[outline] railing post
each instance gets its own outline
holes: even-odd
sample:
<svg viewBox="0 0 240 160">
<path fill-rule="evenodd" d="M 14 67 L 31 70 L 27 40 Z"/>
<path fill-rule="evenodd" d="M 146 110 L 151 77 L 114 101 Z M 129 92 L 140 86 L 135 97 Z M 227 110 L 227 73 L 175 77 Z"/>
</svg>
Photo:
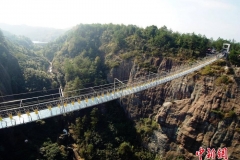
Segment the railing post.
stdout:
<svg viewBox="0 0 240 160">
<path fill-rule="evenodd" d="M 60 97 L 60 101 L 63 107 L 63 111 L 64 113 L 65 109 L 63 105 L 65 105 L 63 103 L 63 99 L 64 95 L 63 94 L 62 87 L 60 85 L 59 91 Z M 60 107 L 60 111 L 61 113 L 61 109 Z"/>
<path fill-rule="evenodd" d="M 21 98 L 20 105 L 20 109 L 22 106 L 22 100 Z"/>
<path fill-rule="evenodd" d="M 115 80 L 119 81 L 120 83 L 124 84 L 124 83 L 116 78 L 114 78 L 114 93 L 115 91 Z"/>
<path fill-rule="evenodd" d="M 63 97 L 64 97 L 62 89 L 62 87 L 60 85 L 59 92 L 60 96 Z"/>
<path fill-rule="evenodd" d="M 115 77 L 114 79 L 114 95 L 115 93 Z"/>
</svg>

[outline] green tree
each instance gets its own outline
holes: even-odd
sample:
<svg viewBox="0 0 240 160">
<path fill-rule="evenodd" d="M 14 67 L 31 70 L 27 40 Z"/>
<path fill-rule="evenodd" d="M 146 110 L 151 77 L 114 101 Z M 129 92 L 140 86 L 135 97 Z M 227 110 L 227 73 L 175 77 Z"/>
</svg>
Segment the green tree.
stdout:
<svg viewBox="0 0 240 160">
<path fill-rule="evenodd" d="M 231 50 L 231 51 L 228 57 L 230 62 L 235 65 L 238 65 L 239 67 L 240 63 L 240 56 L 239 58 L 240 54 L 240 49 L 238 53 L 236 50 Z"/>
<path fill-rule="evenodd" d="M 133 158 L 133 154 L 132 147 L 128 142 L 124 142 L 122 143 L 121 143 L 118 149 L 118 153 L 120 154 L 122 158 L 127 159 L 131 159 L 132 156 Z"/>
<path fill-rule="evenodd" d="M 67 160 L 67 155 L 65 151 L 66 150 L 61 150 L 57 143 L 52 143 L 51 140 L 47 140 L 49 141 L 43 143 L 43 147 L 39 150 L 42 152 L 43 157 L 47 159 L 48 160 Z"/>
</svg>

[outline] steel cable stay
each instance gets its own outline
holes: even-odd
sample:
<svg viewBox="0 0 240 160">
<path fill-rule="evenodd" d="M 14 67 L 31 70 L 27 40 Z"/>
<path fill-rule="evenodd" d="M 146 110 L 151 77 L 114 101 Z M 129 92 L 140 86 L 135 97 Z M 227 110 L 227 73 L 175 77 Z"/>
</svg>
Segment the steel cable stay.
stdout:
<svg viewBox="0 0 240 160">
<path fill-rule="evenodd" d="M 7 102 L 0 103 L 0 128 L 4 128 L 26 123 L 55 116 L 89 107 L 112 100 L 148 89 L 188 74 L 193 72 L 213 62 L 222 57 L 221 55 L 219 56 L 214 56 L 206 58 L 202 61 L 198 61 L 194 64 L 190 65 L 188 64 L 181 67 L 177 70 L 173 69 L 166 74 L 156 73 L 150 72 L 146 75 L 134 78 L 130 80 L 124 80 L 122 81 L 114 77 L 114 83 L 107 84 L 91 87 L 70 91 L 62 92 L 61 88 L 59 89 L 59 93 L 45 95 L 41 96 L 22 99 L 18 100 L 14 100 Z"/>
</svg>

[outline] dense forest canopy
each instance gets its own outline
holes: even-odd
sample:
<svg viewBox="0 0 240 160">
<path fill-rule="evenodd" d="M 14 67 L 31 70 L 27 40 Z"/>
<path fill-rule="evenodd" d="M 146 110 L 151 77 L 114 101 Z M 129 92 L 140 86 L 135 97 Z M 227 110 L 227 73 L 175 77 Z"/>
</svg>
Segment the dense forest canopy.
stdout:
<svg viewBox="0 0 240 160">
<path fill-rule="evenodd" d="M 106 80 L 106 71 L 119 66 L 124 60 L 132 60 L 141 67 L 144 67 L 156 72 L 156 68 L 150 68 L 149 58 L 162 56 L 169 57 L 173 57 L 185 61 L 205 56 L 208 48 L 213 47 L 220 51 L 224 42 L 231 43 L 231 52 L 229 56 L 230 61 L 235 64 L 239 64 L 238 56 L 240 53 L 240 43 L 220 38 L 215 41 L 203 35 L 192 33 L 184 33 L 174 32 L 165 26 L 159 28 L 155 26 L 150 26 L 145 28 L 141 28 L 133 25 L 129 25 L 99 24 L 81 24 L 76 26 L 61 36 L 55 41 L 47 44 L 39 53 L 53 63 L 54 72 L 57 73 L 58 83 L 63 86 L 66 86 L 65 90 L 70 90 L 82 87 L 88 87 L 85 84 L 97 85 Z"/>
<path fill-rule="evenodd" d="M 36 54 L 36 50 L 40 49 L 33 44 L 29 38 L 22 36 L 18 36 L 8 33 L 3 34 L 0 30 L 0 61 L 1 73 L 3 73 L 2 80 L 1 78 L 0 85 L 2 82 L 2 89 L 0 90 L 3 95 L 9 94 L 13 94 L 31 91 L 41 90 L 44 88 L 51 88 L 52 82 L 52 78 L 46 72 L 49 66 L 49 63 L 46 58 Z"/>
</svg>

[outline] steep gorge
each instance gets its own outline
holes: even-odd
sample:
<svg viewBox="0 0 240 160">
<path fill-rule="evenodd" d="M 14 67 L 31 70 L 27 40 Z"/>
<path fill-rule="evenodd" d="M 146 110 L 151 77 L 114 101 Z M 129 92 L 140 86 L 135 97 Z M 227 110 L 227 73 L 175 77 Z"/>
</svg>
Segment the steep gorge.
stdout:
<svg viewBox="0 0 240 160">
<path fill-rule="evenodd" d="M 37 54 L 37 50 L 42 47 L 40 46 L 34 45 L 29 38 L 22 36 L 17 36 L 10 33 L 2 32 L 0 29 L 0 74 L 1 72 L 0 79 L 0 94 L 4 98 L 0 98 L 0 101 L 6 101 L 15 98 L 11 96 L 4 97 L 6 95 L 17 94 L 25 92 L 47 89 L 51 88 L 54 81 L 52 76 L 46 73 L 47 67 L 49 64 L 47 60 L 43 57 Z"/>
<path fill-rule="evenodd" d="M 201 72 L 196 72 L 184 77 L 179 78 L 167 83 L 154 88 L 149 89 L 142 92 L 125 97 L 120 100 L 129 118 L 137 122 L 142 118 L 151 118 L 159 124 L 159 127 L 148 140 L 144 142 L 145 146 L 154 152 L 171 159 L 177 158 L 179 156 L 183 156 L 187 159 L 196 158 L 195 152 L 199 150 L 199 147 L 208 148 L 215 148 L 216 151 L 219 148 L 227 147 L 229 159 L 239 159 L 240 143 L 239 118 L 240 114 L 239 85 L 239 76 L 238 72 L 239 68 L 234 68 L 234 75 L 229 75 L 232 79 L 232 83 L 216 85 L 216 80 L 219 75 L 213 76 L 206 75 L 206 76 L 201 75 Z M 156 59 L 152 59 L 152 65 L 156 66 L 161 74 L 162 70 L 178 67 L 178 62 L 164 58 L 160 60 Z M 131 70 L 130 79 L 139 77 L 141 75 L 148 74 L 134 65 L 133 65 Z"/>
</svg>

